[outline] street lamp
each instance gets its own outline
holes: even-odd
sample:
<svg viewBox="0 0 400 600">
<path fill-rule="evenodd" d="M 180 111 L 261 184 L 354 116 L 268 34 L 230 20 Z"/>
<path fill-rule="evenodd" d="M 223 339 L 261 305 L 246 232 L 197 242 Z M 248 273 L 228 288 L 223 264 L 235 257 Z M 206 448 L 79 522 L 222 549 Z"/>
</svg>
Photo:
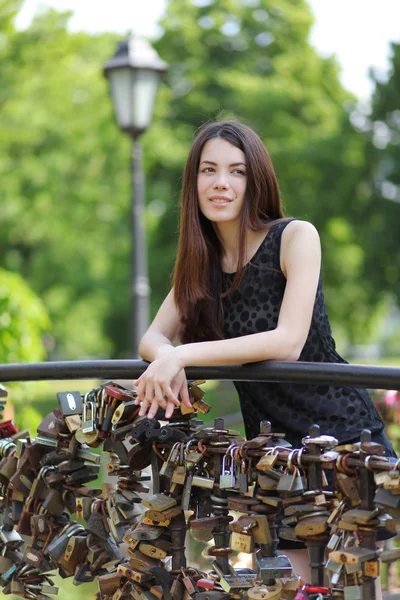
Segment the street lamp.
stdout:
<svg viewBox="0 0 400 600">
<path fill-rule="evenodd" d="M 121 42 L 115 54 L 104 66 L 104 73 L 109 82 L 116 120 L 121 130 L 130 135 L 133 141 L 132 158 L 132 232 L 133 236 L 131 266 L 132 331 L 133 353 L 137 353 L 140 340 L 147 328 L 149 320 L 149 298 L 150 290 L 148 278 L 146 241 L 144 221 L 144 182 L 141 145 L 139 139 L 140 135 L 145 132 L 151 122 L 154 103 L 159 82 L 168 65 L 160 59 L 157 53 L 147 41 L 131 36 Z"/>
</svg>

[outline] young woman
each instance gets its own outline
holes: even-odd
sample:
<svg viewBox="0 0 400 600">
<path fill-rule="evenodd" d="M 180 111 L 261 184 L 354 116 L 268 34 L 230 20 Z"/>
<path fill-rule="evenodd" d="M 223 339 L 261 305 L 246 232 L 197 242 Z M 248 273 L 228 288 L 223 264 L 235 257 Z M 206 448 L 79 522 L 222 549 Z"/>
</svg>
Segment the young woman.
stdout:
<svg viewBox="0 0 400 600">
<path fill-rule="evenodd" d="M 336 352 L 325 307 L 320 274 L 321 251 L 318 233 L 311 223 L 284 217 L 280 200 L 279 188 L 270 157 L 259 137 L 247 126 L 233 121 L 209 122 L 201 128 L 192 145 L 184 173 L 179 244 L 173 286 L 140 344 L 139 353 L 150 365 L 136 382 L 140 415 L 154 416 L 159 406 L 165 408 L 167 419 L 180 401 L 189 406 L 184 367 L 238 364 L 269 360 L 288 361 L 345 362 Z M 258 435 L 260 420 L 269 419 L 274 431 L 285 431 L 288 440 L 297 448 L 313 423 L 320 424 L 321 433 L 333 435 L 341 442 L 358 439 L 363 428 L 371 429 L 375 440 L 384 444 L 388 455 L 394 455 L 393 448 L 383 433 L 384 425 L 366 391 L 343 386 L 258 382 L 237 382 L 236 386 L 239 396 L 248 440 Z M 182 343 L 174 348 L 173 342 L 178 339 Z"/>
</svg>

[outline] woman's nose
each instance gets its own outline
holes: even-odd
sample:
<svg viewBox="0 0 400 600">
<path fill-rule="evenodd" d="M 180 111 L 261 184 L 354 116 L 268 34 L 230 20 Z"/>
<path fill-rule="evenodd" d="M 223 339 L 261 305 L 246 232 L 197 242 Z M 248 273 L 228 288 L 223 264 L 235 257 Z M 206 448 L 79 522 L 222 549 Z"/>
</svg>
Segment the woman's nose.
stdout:
<svg viewBox="0 0 400 600">
<path fill-rule="evenodd" d="M 214 189 L 227 189 L 229 188 L 229 184 L 227 179 L 222 173 L 217 175 L 213 184 Z"/>
</svg>

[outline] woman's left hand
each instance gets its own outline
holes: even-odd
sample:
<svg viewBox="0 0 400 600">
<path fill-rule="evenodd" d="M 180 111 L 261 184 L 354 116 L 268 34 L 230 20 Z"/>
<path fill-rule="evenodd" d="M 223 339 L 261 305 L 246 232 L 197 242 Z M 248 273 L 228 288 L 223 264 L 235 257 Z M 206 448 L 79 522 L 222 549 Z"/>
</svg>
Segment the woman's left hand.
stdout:
<svg viewBox="0 0 400 600">
<path fill-rule="evenodd" d="M 186 377 L 183 365 L 174 352 L 169 352 L 163 356 L 154 360 L 145 371 L 134 383 L 137 394 L 136 404 L 141 404 L 141 408 L 139 412 L 139 416 L 144 416 L 147 412 L 149 418 L 153 418 L 159 407 L 166 409 L 166 418 L 170 418 L 175 407 L 180 405 L 179 394 L 183 403 L 188 407 L 192 407 L 189 396 Z"/>
</svg>

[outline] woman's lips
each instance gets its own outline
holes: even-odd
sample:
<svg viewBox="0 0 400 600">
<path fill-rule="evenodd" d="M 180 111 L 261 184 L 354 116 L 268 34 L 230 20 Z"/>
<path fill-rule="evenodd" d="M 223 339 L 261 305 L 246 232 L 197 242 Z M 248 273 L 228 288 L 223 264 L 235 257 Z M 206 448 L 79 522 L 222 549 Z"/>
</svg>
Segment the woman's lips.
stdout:
<svg viewBox="0 0 400 600">
<path fill-rule="evenodd" d="M 222 206 L 230 203 L 231 201 L 232 203 L 232 199 L 224 197 L 214 196 L 216 197 L 211 197 L 210 200 L 214 205 L 218 205 Z"/>
</svg>

